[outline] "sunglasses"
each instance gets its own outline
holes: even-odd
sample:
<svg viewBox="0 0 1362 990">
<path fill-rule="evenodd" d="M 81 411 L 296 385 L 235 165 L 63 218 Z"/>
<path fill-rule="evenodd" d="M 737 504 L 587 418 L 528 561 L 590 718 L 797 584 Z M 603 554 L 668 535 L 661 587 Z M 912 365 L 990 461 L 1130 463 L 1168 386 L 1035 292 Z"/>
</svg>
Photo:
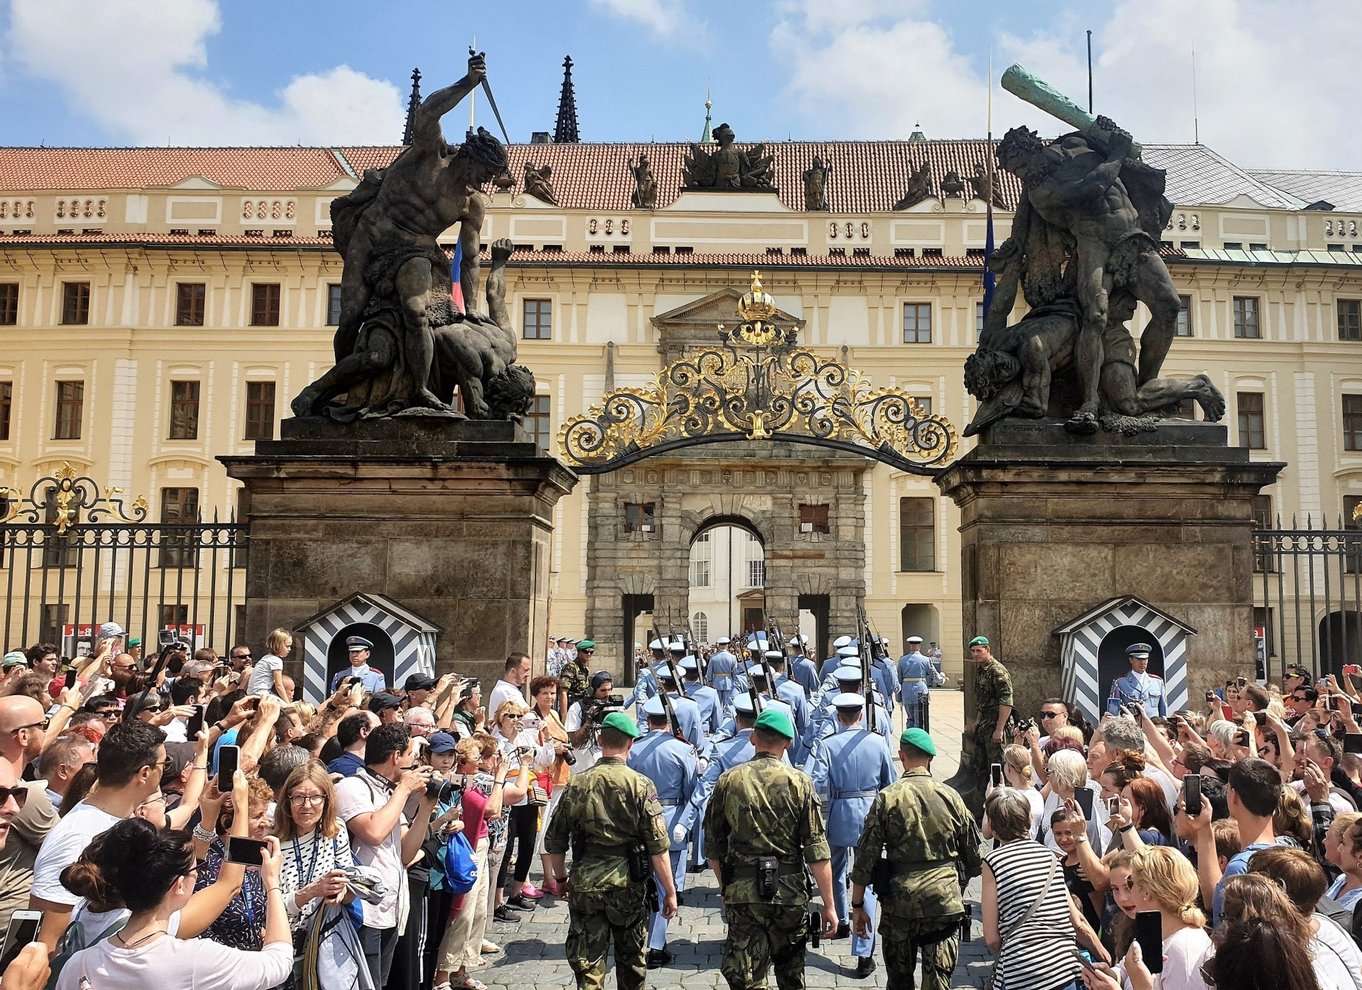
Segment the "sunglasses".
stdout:
<svg viewBox="0 0 1362 990">
<path fill-rule="evenodd" d="M 252 657 L 252 653 L 246 652 L 248 653 L 233 654 L 231 658 L 239 660 L 242 659 L 249 659 Z"/>
<path fill-rule="evenodd" d="M 45 718 L 40 721 L 19 726 L 9 730 L 13 735 L 29 729 L 41 728 L 46 729 L 49 723 L 49 719 Z"/>
<path fill-rule="evenodd" d="M 1039 717 L 1043 720 L 1047 720 L 1058 717 L 1066 713 L 1052 712 L 1042 712 Z"/>
<path fill-rule="evenodd" d="M 11 799 L 20 810 L 24 808 L 28 795 L 28 791 L 26 787 L 20 785 L 13 787 L 0 787 L 0 808 L 3 808 Z"/>
</svg>

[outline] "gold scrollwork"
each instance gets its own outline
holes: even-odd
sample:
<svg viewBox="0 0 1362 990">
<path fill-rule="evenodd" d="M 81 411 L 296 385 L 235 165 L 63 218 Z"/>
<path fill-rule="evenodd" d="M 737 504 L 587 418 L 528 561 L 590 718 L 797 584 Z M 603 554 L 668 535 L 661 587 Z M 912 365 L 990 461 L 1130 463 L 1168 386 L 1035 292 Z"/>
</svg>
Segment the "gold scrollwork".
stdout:
<svg viewBox="0 0 1362 990">
<path fill-rule="evenodd" d="M 59 535 L 65 535 L 69 528 L 86 523 L 144 523 L 148 508 L 147 498 L 139 495 L 129 507 L 125 507 L 122 488 L 110 486 L 101 487 L 92 479 L 82 476 L 66 461 L 62 466 L 50 476 L 36 480 L 24 498 L 16 488 L 0 488 L 0 524 L 18 520 L 28 523 L 54 526 Z"/>
</svg>

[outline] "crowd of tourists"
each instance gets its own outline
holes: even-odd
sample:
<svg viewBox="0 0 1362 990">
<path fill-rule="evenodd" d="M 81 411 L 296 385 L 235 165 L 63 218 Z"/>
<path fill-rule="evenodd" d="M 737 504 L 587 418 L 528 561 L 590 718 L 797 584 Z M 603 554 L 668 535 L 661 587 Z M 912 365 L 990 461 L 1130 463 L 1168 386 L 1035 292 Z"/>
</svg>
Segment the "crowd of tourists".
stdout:
<svg viewBox="0 0 1362 990">
<path fill-rule="evenodd" d="M 834 656 L 815 661 L 809 644 L 751 638 L 702 650 L 666 637 L 650 642 L 626 688 L 595 664 L 592 640 L 552 645 L 541 675 L 527 654 L 511 654 L 495 684 L 418 673 L 390 686 L 361 635 L 346 639 L 348 659 L 316 706 L 300 700 L 283 662 L 294 646 L 287 630 L 273 631 L 261 651 L 238 645 L 224 655 L 173 641 L 147 656 L 110 622 L 90 655 L 67 661 L 51 643 L 4 655 L 0 702 L 0 927 L 7 932 L 3 990 L 113 990 L 154 985 L 231 990 L 484 987 L 477 974 L 502 954 L 488 926 L 512 936 L 527 913 L 566 902 L 571 916 L 566 952 L 580 986 L 599 986 L 612 948 L 618 985 L 630 990 L 673 961 L 667 930 L 692 874 L 714 871 L 727 927 L 720 970 L 731 987 L 801 987 L 811 936 L 849 940 L 856 978 L 875 972 L 877 944 L 892 986 L 948 987 L 970 919 L 963 889 L 981 875 L 981 921 L 996 990 L 1260 988 L 1362 990 L 1362 742 L 1352 670 L 1317 681 L 1293 667 L 1280 687 L 1234 681 L 1207 695 L 1204 710 L 1167 713 L 1161 687 L 1132 654 L 1132 673 L 1096 726 L 1053 698 L 1028 720 L 1013 709 L 1009 677 L 982 637 L 971 643 L 980 709 L 982 824 L 930 770 L 936 744 L 919 723 L 939 668 L 915 636 L 896 661 L 883 641 L 834 643 Z"/>
</svg>

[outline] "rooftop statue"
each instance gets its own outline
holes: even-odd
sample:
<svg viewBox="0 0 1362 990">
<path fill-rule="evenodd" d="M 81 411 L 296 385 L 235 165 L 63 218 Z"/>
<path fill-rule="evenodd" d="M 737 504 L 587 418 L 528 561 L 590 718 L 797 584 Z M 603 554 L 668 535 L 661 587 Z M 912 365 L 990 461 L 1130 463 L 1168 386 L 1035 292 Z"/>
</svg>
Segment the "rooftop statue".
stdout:
<svg viewBox="0 0 1362 990">
<path fill-rule="evenodd" d="M 1071 403 L 1060 411 L 1072 433 L 1091 434 L 1104 425 L 1128 431 L 1152 426 L 1153 417 L 1172 414 L 1183 399 L 1197 399 L 1209 421 L 1222 417 L 1225 400 L 1204 375 L 1183 384 L 1158 377 L 1176 330 L 1179 296 L 1159 252 L 1159 236 L 1172 208 L 1163 194 L 1165 173 L 1142 162 L 1131 135 L 1103 116 L 1094 119 L 1015 65 L 1004 75 L 1004 87 L 1084 129 L 1047 142 L 1023 126 L 1008 131 L 996 150 L 999 165 L 1022 180 L 1023 188 L 1009 238 L 994 252 L 989 265 L 999 277 L 977 350 L 966 363 L 966 386 L 982 403 L 967 436 L 1006 414 L 1039 418 L 1064 405 L 1061 386 L 1073 382 Z M 1153 315 L 1140 336 L 1138 353 L 1126 324 L 1141 301 Z M 1031 309 L 1019 324 L 1007 327 L 1019 287 Z M 1145 417 L 1149 422 L 1132 424 L 1129 417 Z"/>
<path fill-rule="evenodd" d="M 805 210 L 810 212 L 829 211 L 830 207 L 827 196 L 827 182 L 833 167 L 820 156 L 815 154 L 810 167 L 803 173 Z"/>
<path fill-rule="evenodd" d="M 925 162 L 910 175 L 906 191 L 893 206 L 894 211 L 907 209 L 921 202 L 932 195 L 930 163 Z"/>
<path fill-rule="evenodd" d="M 683 164 L 683 188 L 688 189 L 775 191 L 773 180 L 773 156 L 765 155 L 765 144 L 756 144 L 744 152 L 734 146 L 735 134 L 726 122 L 713 131 L 713 136 L 720 147 L 711 152 L 701 145 L 692 143 Z"/>
<path fill-rule="evenodd" d="M 324 415 L 344 419 L 419 411 L 436 415 L 453 415 L 451 382 L 459 383 L 467 415 L 477 418 L 518 418 L 522 402 L 506 396 L 534 383 L 527 370 L 515 370 L 516 336 L 503 307 L 494 306 L 498 270 L 488 280 L 489 313 L 478 310 L 480 231 L 489 199 L 481 188 L 507 168 L 504 146 L 486 130 L 469 131 L 462 145 L 447 144 L 439 120 L 486 79 L 484 56 L 471 54 L 465 78 L 430 95 L 412 116 L 412 142 L 386 169 L 369 169 L 353 192 L 332 201 L 332 241 L 344 260 L 339 324 L 334 339 L 336 365 L 292 401 L 295 416 Z M 466 308 L 461 312 L 452 301 L 451 263 L 436 237 L 456 226 L 462 260 L 458 278 Z M 499 396 L 497 408 L 488 405 L 487 395 Z M 343 404 L 330 403 L 344 394 Z"/>
<path fill-rule="evenodd" d="M 555 188 L 552 183 L 552 168 L 547 164 L 537 168 L 530 162 L 525 161 L 523 168 L 523 185 L 525 193 L 550 205 L 558 205 Z"/>
<path fill-rule="evenodd" d="M 631 204 L 636 208 L 652 210 L 656 208 L 658 196 L 658 187 L 646 152 L 641 152 L 636 162 L 631 160 L 629 168 L 635 184 L 635 189 L 631 196 Z"/>
</svg>

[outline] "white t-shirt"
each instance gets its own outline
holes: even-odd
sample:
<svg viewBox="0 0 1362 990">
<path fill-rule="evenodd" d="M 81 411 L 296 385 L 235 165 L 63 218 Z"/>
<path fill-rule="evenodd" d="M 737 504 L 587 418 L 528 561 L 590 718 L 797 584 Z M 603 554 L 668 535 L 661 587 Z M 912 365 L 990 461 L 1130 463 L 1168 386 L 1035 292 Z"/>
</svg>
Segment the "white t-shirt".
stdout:
<svg viewBox="0 0 1362 990">
<path fill-rule="evenodd" d="M 267 654 L 259 659 L 252 670 L 247 689 L 247 694 L 253 696 L 270 694 L 274 692 L 274 672 L 283 670 L 283 658 Z"/>
<path fill-rule="evenodd" d="M 370 846 L 351 833 L 351 848 L 357 861 L 378 871 L 388 889 L 382 900 L 376 904 L 361 901 L 364 925 L 378 930 L 404 926 L 407 906 L 407 880 L 401 852 L 402 828 L 407 822 L 405 816 L 399 814 L 398 821 L 387 837 L 378 846 Z M 338 817 L 347 824 L 358 815 L 374 812 L 386 805 L 392 793 L 365 769 L 335 784 Z"/>
<path fill-rule="evenodd" d="M 509 700 L 513 700 L 523 708 L 530 708 L 520 688 L 503 679 L 497 681 L 490 695 L 486 709 L 489 723 L 495 728 L 496 714 L 502 704 Z"/>
<path fill-rule="evenodd" d="M 1311 920 L 1317 923 L 1317 932 L 1310 944 L 1316 975 L 1322 990 L 1329 990 L 1334 987 L 1344 990 L 1362 990 L 1362 952 L 1349 934 L 1330 919 L 1316 914 Z"/>
<path fill-rule="evenodd" d="M 600 750 L 596 742 L 594 733 L 588 733 L 588 745 L 581 748 L 574 747 L 572 751 L 576 761 L 573 769 L 574 773 L 580 773 L 595 764 L 600 759 Z M 564 728 L 569 734 L 574 734 L 583 727 L 583 706 L 588 703 L 584 701 L 577 701 L 568 710 Z"/>
<path fill-rule="evenodd" d="M 57 904 L 74 906 L 82 899 L 61 885 L 59 877 L 64 868 L 74 862 L 94 838 L 106 831 L 122 819 L 82 801 L 54 826 L 43 841 L 35 863 L 32 895 Z"/>
<path fill-rule="evenodd" d="M 164 936 L 144 946 L 128 950 L 110 938 L 78 953 L 65 965 L 56 984 L 57 990 L 78 990 L 83 976 L 97 990 L 144 990 L 148 987 L 189 988 L 196 990 L 258 990 L 279 985 L 290 975 L 293 963 L 293 947 L 289 941 L 268 944 L 259 952 L 235 949 L 207 939 L 182 939 Z"/>
</svg>

